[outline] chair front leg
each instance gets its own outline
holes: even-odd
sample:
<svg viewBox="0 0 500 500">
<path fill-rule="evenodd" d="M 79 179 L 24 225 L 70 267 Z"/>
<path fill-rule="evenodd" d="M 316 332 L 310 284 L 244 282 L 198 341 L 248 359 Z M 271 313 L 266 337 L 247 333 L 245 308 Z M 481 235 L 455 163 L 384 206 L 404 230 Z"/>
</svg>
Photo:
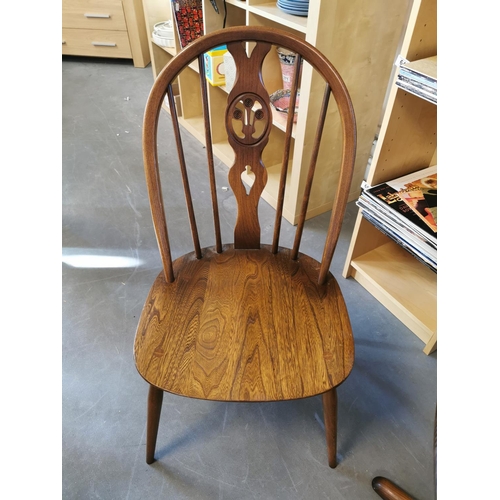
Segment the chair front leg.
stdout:
<svg viewBox="0 0 500 500">
<path fill-rule="evenodd" d="M 336 389 L 335 387 L 322 395 L 324 417 L 325 429 L 328 453 L 328 460 L 330 468 L 335 468 L 337 464 L 336 451 L 337 453 L 337 396 Z"/>
<path fill-rule="evenodd" d="M 156 444 L 163 398 L 163 391 L 152 385 L 150 385 L 148 397 L 147 424 L 146 462 L 148 465 L 155 461 L 154 456 Z"/>
</svg>

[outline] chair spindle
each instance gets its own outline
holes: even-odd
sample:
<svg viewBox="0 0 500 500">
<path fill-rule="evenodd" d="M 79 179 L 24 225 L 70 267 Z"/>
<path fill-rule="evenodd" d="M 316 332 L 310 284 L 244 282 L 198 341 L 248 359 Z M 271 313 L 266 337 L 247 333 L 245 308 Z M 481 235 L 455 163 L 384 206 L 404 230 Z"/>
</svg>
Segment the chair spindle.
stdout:
<svg viewBox="0 0 500 500">
<path fill-rule="evenodd" d="M 185 194 L 187 208 L 190 222 L 191 230 L 195 252 L 198 259 L 202 257 L 198 233 L 189 183 L 184 153 L 182 143 L 180 130 L 173 92 L 172 85 L 168 84 L 168 97 L 174 132 L 177 145 L 178 155 Z"/>
<path fill-rule="evenodd" d="M 311 156 L 310 164 L 304 192 L 302 206 L 298 224 L 291 256 L 292 260 L 296 260 L 298 255 L 302 235 L 304 227 L 311 189 L 315 171 L 318 156 L 324 124 L 328 107 L 331 89 L 327 82 L 325 86 L 325 90 L 322 105 L 320 112 L 313 149 Z"/>
<path fill-rule="evenodd" d="M 222 244 L 218 206 L 213 156 L 212 139 L 207 90 L 207 84 L 205 76 L 205 66 L 203 53 L 198 57 L 199 68 L 200 84 L 201 90 L 203 109 L 205 136 L 206 149 L 211 193 L 216 243 L 216 249 L 217 253 L 222 253 Z"/>
<path fill-rule="evenodd" d="M 145 172 L 148 194 L 153 222 L 161 258 L 165 279 L 169 283 L 174 282 L 175 278 L 173 268 L 171 252 L 166 221 L 159 169 L 157 148 L 149 149 L 145 146 L 143 151 Z M 151 133 L 156 134 L 156 125 L 152 131 L 147 129 L 148 122 L 145 121 L 143 140 L 144 145 L 151 139 Z"/>
<path fill-rule="evenodd" d="M 156 159 L 153 169 L 146 167 L 145 171 L 153 221 L 166 281 L 170 283 L 174 282 L 174 274 L 170 246 L 164 208 L 158 164 Z"/>
<path fill-rule="evenodd" d="M 295 113 L 296 99 L 300 75 L 300 69 L 302 61 L 300 54 L 297 54 L 295 60 L 293 81 L 292 82 L 291 93 L 287 118 L 284 148 L 283 158 L 279 184 L 275 223 L 272 249 L 272 253 L 276 254 L 278 250 L 284 201 L 284 197 L 286 181 L 288 170 L 289 156 L 291 143 L 291 139 Z"/>
</svg>

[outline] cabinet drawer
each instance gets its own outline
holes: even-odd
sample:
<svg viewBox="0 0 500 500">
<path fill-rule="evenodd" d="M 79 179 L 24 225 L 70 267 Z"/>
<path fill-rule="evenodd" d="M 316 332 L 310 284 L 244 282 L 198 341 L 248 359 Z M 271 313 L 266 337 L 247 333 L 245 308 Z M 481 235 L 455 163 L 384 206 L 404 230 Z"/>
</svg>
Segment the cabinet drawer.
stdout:
<svg viewBox="0 0 500 500">
<path fill-rule="evenodd" d="M 62 0 L 62 24 L 63 28 L 99 29 L 107 30 L 127 30 L 127 28 L 121 0 Z"/>
<path fill-rule="evenodd" d="M 62 54 L 69 55 L 95 56 L 100 57 L 123 58 L 132 58 L 131 50 L 127 32 L 123 31 L 101 30 L 71 29 L 62 29 Z"/>
</svg>

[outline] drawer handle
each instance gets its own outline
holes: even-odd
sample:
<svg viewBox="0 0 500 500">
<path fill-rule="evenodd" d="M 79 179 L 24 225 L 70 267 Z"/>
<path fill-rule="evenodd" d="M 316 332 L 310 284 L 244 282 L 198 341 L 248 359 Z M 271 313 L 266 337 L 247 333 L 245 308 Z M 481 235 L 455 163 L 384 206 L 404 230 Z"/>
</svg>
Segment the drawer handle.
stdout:
<svg viewBox="0 0 500 500">
<path fill-rule="evenodd" d="M 115 47 L 116 47 L 116 43 L 108 42 L 92 42 L 92 45 L 97 46 Z"/>
<path fill-rule="evenodd" d="M 109 18 L 111 17 L 110 14 L 87 13 L 83 13 L 86 18 Z"/>
<path fill-rule="evenodd" d="M 62 44 L 66 44 L 66 41 L 64 40 L 63 39 Z"/>
</svg>

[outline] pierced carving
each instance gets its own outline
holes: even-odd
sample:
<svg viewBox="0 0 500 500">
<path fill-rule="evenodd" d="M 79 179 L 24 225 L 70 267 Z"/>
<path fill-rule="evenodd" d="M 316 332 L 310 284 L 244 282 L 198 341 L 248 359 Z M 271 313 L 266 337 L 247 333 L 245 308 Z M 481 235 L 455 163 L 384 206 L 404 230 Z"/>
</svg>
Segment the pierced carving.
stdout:
<svg viewBox="0 0 500 500">
<path fill-rule="evenodd" d="M 255 182 L 255 175 L 250 165 L 246 165 L 244 170 L 241 175 L 241 181 L 244 188 L 247 196 L 251 194 L 250 193 L 252 189 Z"/>
<path fill-rule="evenodd" d="M 234 248 L 260 248 L 260 227 L 258 217 L 258 205 L 261 194 L 267 182 L 267 172 L 262 160 L 262 152 L 268 141 L 272 125 L 272 115 L 268 93 L 263 84 L 262 75 L 262 64 L 271 47 L 270 43 L 258 42 L 248 57 L 243 43 L 235 42 L 228 44 L 228 50 L 233 56 L 236 67 L 236 78 L 232 89 L 228 97 L 228 106 L 226 112 L 226 127 L 229 142 L 235 153 L 235 161 L 228 174 L 228 179 L 238 204 L 238 213 L 235 229 Z M 243 181 L 243 177 L 251 183 L 250 187 Z M 251 175 L 247 168 L 251 165 Z"/>
<path fill-rule="evenodd" d="M 247 146 L 257 144 L 263 137 L 268 135 L 270 126 L 272 122 L 272 116 L 269 111 L 267 104 L 261 97 L 255 94 L 246 93 L 236 97 L 236 98 L 229 107 L 228 115 L 233 117 L 228 122 L 228 131 L 238 143 Z M 255 122 L 261 122 L 259 125 Z"/>
</svg>

